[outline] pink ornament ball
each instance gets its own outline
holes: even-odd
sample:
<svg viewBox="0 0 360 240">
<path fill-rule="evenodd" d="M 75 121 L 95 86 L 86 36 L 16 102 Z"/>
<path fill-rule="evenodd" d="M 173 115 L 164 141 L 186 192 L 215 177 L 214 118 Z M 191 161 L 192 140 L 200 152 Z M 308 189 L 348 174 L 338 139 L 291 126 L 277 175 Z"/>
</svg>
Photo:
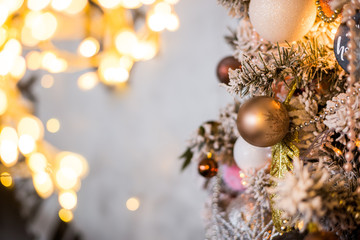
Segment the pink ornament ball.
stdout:
<svg viewBox="0 0 360 240">
<path fill-rule="evenodd" d="M 233 190 L 236 191 L 242 191 L 246 189 L 246 188 L 242 183 L 242 178 L 240 177 L 240 173 L 241 169 L 237 166 L 236 165 L 230 166 L 224 165 L 223 170 L 223 179 L 227 186 Z"/>
</svg>

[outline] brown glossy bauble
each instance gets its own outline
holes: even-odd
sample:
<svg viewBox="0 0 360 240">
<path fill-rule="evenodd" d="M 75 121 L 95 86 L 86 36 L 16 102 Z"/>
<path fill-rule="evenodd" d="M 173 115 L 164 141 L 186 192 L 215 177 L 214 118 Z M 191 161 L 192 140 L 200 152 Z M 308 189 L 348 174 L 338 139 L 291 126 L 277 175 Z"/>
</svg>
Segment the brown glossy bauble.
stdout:
<svg viewBox="0 0 360 240">
<path fill-rule="evenodd" d="M 233 69 L 234 70 L 242 67 L 241 66 L 240 62 L 238 62 L 238 60 L 231 56 L 229 56 L 224 58 L 218 63 L 216 72 L 217 74 L 218 79 L 221 83 L 228 84 L 230 80 L 229 77 L 228 72 L 229 68 Z"/>
<path fill-rule="evenodd" d="M 339 240 L 339 238 L 334 233 L 330 232 L 314 232 L 316 233 L 311 233 L 307 235 L 304 239 L 305 240 Z"/>
<path fill-rule="evenodd" d="M 201 160 L 198 166 L 198 170 L 199 174 L 203 176 L 203 177 L 210 178 L 216 175 L 218 171 L 218 166 L 215 160 L 211 158 L 203 158 L 205 159 Z"/>
<path fill-rule="evenodd" d="M 289 118 L 287 110 L 283 104 L 270 97 L 263 96 L 259 96 L 251 99 L 241 106 L 238 113 L 237 122 L 237 127 L 242 138 L 252 145 L 260 147 L 269 147 L 281 141 L 287 133 L 289 129 Z"/>
</svg>

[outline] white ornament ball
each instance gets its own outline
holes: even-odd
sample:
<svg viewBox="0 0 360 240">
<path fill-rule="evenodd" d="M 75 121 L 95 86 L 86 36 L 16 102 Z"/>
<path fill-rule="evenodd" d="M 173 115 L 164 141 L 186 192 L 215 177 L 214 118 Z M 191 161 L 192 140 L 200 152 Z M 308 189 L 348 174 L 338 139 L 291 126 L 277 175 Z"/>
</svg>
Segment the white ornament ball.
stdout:
<svg viewBox="0 0 360 240">
<path fill-rule="evenodd" d="M 233 151 L 234 159 L 239 168 L 245 171 L 252 169 L 258 169 L 264 166 L 271 158 L 271 148 L 269 147 L 264 148 L 262 147 L 257 147 L 248 143 L 241 137 L 239 137 L 236 141 L 234 145 Z"/>
<path fill-rule="evenodd" d="M 258 34 L 263 38 L 274 43 L 277 42 L 282 43 L 286 41 L 289 42 L 295 41 L 301 39 L 312 27 L 316 18 L 316 5 L 314 4 L 314 0 L 251 0 L 250 2 L 249 11 L 250 21 Z"/>
</svg>

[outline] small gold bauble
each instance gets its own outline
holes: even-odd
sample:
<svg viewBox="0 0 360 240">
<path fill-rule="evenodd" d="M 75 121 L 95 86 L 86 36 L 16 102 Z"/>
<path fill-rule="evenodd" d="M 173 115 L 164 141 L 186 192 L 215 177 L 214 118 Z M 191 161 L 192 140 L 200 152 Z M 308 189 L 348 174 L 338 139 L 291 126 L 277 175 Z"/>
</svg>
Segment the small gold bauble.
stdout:
<svg viewBox="0 0 360 240">
<path fill-rule="evenodd" d="M 274 145 L 283 139 L 289 130 L 289 118 L 287 110 L 283 104 L 270 97 L 263 96 L 259 96 L 251 99 L 241 106 L 238 113 L 237 121 L 237 125 L 240 135 L 250 144 L 260 147 L 266 147 Z"/>
</svg>

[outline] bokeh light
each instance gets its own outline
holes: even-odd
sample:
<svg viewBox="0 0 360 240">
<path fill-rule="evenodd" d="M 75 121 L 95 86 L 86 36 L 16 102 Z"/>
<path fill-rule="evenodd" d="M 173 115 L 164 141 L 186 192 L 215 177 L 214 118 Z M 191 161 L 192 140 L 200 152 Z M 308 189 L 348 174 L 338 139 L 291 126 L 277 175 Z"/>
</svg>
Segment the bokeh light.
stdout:
<svg viewBox="0 0 360 240">
<path fill-rule="evenodd" d="M 55 118 L 52 118 L 47 121 L 46 126 L 47 130 L 51 133 L 55 133 L 59 131 L 60 129 L 60 124 L 59 120 Z"/>
<path fill-rule="evenodd" d="M 31 153 L 35 150 L 36 146 L 36 144 L 34 138 L 31 136 L 26 134 L 19 136 L 19 149 L 22 154 L 26 155 Z"/>
<path fill-rule="evenodd" d="M 78 181 L 78 176 L 75 171 L 75 170 L 69 167 L 61 167 L 56 173 L 56 182 L 58 186 L 62 189 L 67 190 L 72 188 L 75 187 Z"/>
<path fill-rule="evenodd" d="M 4 186 L 9 188 L 10 187 L 13 185 L 13 180 L 11 175 L 7 172 L 3 172 L 2 174 L 1 172 L 0 178 L 1 184 Z"/>
<path fill-rule="evenodd" d="M 65 209 L 61 209 L 58 214 L 60 219 L 64 222 L 68 222 L 72 221 L 73 217 L 73 213 L 69 210 Z"/>
<path fill-rule="evenodd" d="M 18 143 L 18 137 L 15 129 L 11 127 L 4 127 L 1 132 L 0 137 L 0 151 L 1 161 L 5 166 L 10 167 L 16 164 L 16 163 L 18 159 L 18 149 L 17 151 Z"/>
<path fill-rule="evenodd" d="M 19 135 L 27 135 L 31 136 L 34 140 L 39 140 L 43 138 L 44 132 L 43 126 L 40 120 L 34 116 L 32 116 L 28 115 L 30 116 L 22 117 L 17 126 L 17 130 Z"/>
<path fill-rule="evenodd" d="M 37 152 L 30 155 L 27 159 L 27 164 L 32 172 L 37 173 L 45 172 L 47 165 L 47 160 L 45 156 L 41 153 L 39 153 Z"/>
<path fill-rule="evenodd" d="M 94 38 L 91 37 L 84 39 L 79 46 L 79 48 L 78 50 L 81 55 L 85 57 L 91 57 L 95 55 L 99 50 L 100 46 L 99 47 L 99 42 Z"/>
<path fill-rule="evenodd" d="M 8 102 L 6 94 L 1 88 L 0 90 L 0 115 L 4 114 L 7 109 L 8 105 Z"/>
<path fill-rule="evenodd" d="M 59 202 L 62 208 L 70 210 L 76 207 L 77 203 L 77 196 L 75 192 L 73 191 L 63 191 L 65 192 L 60 192 L 58 199 Z"/>
<path fill-rule="evenodd" d="M 135 197 L 133 197 L 129 198 L 126 202 L 126 205 L 127 209 L 131 211 L 135 211 L 140 207 L 140 203 L 139 199 Z"/>
<path fill-rule="evenodd" d="M 89 73 L 85 73 L 79 77 L 78 81 L 78 85 L 80 89 L 86 91 L 91 89 L 95 87 L 99 81 L 98 76 L 96 72 L 87 72 Z"/>
<path fill-rule="evenodd" d="M 41 86 L 44 88 L 51 88 L 53 86 L 54 82 L 54 77 L 52 75 L 48 74 L 44 75 L 41 79 Z"/>
<path fill-rule="evenodd" d="M 39 196 L 43 198 L 47 198 L 52 194 L 54 190 L 54 186 L 50 176 L 48 173 L 44 172 L 38 172 L 33 175 L 33 181 L 34 187 Z"/>
</svg>

